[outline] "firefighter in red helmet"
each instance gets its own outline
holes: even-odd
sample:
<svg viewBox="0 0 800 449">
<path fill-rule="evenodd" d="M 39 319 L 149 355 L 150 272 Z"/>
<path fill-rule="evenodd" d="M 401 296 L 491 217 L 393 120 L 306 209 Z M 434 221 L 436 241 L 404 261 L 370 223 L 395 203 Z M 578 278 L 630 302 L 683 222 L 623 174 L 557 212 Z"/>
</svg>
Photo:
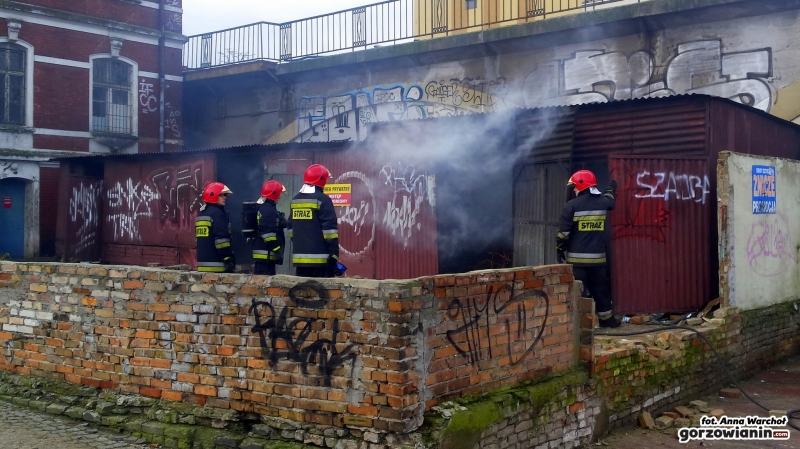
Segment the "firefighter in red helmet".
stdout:
<svg viewBox="0 0 800 449">
<path fill-rule="evenodd" d="M 557 239 L 558 262 L 573 264 L 574 279 L 581 281 L 594 299 L 597 313 L 601 327 L 619 327 L 621 323 L 613 314 L 611 292 L 607 276 L 606 237 L 606 220 L 608 212 L 614 209 L 615 201 L 616 181 L 611 181 L 608 189 L 602 194 L 598 189 L 595 175 L 589 170 L 579 170 L 569 179 L 568 186 L 573 187 L 577 197 L 567 203 L 562 212 Z"/>
<path fill-rule="evenodd" d="M 277 210 L 277 204 L 282 193 L 286 191 L 285 187 L 279 182 L 275 180 L 269 180 L 262 187 L 261 196 L 257 203 L 259 204 L 256 215 L 258 228 L 253 247 L 254 275 L 276 275 L 276 265 L 282 265 L 285 246 L 285 239 L 284 230 L 286 226 L 286 220 L 285 215 Z"/>
<path fill-rule="evenodd" d="M 200 210 L 196 219 L 197 259 L 198 272 L 234 272 L 235 260 L 231 245 L 231 236 L 228 215 L 224 208 L 227 196 L 232 194 L 231 190 L 223 184 L 218 182 L 213 182 L 206 186 L 203 192 L 203 199 L 205 203 Z"/>
<path fill-rule="evenodd" d="M 292 261 L 296 268 L 296 276 L 313 277 L 332 277 L 338 274 L 337 265 L 339 258 L 338 227 L 337 218 L 332 201 L 324 192 L 324 187 L 331 175 L 327 168 L 319 164 L 314 164 L 307 169 L 304 175 L 304 184 L 291 203 L 291 214 L 289 226 L 289 234 L 293 244 L 293 250 Z"/>
</svg>

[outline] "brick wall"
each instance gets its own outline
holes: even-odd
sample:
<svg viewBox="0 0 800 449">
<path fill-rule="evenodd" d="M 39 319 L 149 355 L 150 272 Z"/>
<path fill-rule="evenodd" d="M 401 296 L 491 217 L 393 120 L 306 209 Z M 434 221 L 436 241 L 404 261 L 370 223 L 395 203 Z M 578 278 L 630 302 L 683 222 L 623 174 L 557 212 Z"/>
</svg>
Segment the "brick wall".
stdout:
<svg viewBox="0 0 800 449">
<path fill-rule="evenodd" d="M 486 391 L 532 379 L 552 371 L 558 371 L 571 367 L 576 361 L 571 267 L 564 265 L 514 271 L 447 276 L 423 279 L 423 287 L 435 295 L 434 312 L 421 318 L 427 332 L 420 346 L 426 348 L 422 356 L 427 374 L 425 385 L 421 392 L 428 408 L 442 400 Z"/>
<path fill-rule="evenodd" d="M 571 366 L 576 358 L 573 341 L 571 274 L 568 265 L 433 277 L 407 281 L 339 280 L 314 281 L 286 276 L 221 275 L 87 265 L 6 263 L 0 266 L 0 343 L 10 350 L 0 357 L 0 368 L 16 373 L 62 380 L 77 384 L 229 411 L 238 420 L 248 413 L 317 426 L 347 427 L 404 433 L 420 427 L 424 411 L 441 400 L 510 385 Z"/>
<path fill-rule="evenodd" d="M 693 331 L 662 328 L 659 332 L 640 336 L 626 336 L 623 340 L 595 335 L 596 350 L 593 371 L 599 394 L 608 403 L 611 426 L 621 426 L 633 423 L 641 411 L 657 412 L 699 398 L 730 382 L 709 347 Z M 800 306 L 800 301 L 790 301 L 776 306 L 739 313 L 736 308 L 725 308 L 715 311 L 713 319 L 694 327 L 710 341 L 721 355 L 726 365 L 738 379 L 746 378 L 792 355 L 800 353 L 800 313 L 794 306 Z M 640 326 L 641 331 L 650 326 Z"/>
</svg>

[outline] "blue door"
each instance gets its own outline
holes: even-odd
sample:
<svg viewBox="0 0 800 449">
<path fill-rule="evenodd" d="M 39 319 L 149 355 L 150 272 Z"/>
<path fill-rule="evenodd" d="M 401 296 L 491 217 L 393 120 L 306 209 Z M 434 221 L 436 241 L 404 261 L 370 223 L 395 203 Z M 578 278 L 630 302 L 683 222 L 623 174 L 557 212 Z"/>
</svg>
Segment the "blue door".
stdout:
<svg viewBox="0 0 800 449">
<path fill-rule="evenodd" d="M 8 253 L 11 258 L 19 259 L 24 257 L 24 229 L 25 181 L 17 179 L 12 179 L 9 178 L 0 180 L 0 255 Z"/>
</svg>

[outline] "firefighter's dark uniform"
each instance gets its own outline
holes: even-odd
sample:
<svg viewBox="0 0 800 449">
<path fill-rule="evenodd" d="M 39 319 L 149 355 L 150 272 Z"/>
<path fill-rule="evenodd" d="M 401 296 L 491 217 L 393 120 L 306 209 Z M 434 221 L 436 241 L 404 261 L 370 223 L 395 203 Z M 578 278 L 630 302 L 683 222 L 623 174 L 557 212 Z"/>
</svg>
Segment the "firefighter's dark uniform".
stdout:
<svg viewBox="0 0 800 449">
<path fill-rule="evenodd" d="M 293 249 L 292 260 L 298 276 L 311 277 L 333 277 L 335 266 L 339 256 L 338 229 L 337 218 L 332 201 L 323 191 L 321 187 L 315 187 L 315 191 L 311 193 L 298 193 L 293 199 L 291 206 L 291 214 L 289 226 L 289 234 L 293 243 Z"/>
<path fill-rule="evenodd" d="M 270 199 L 265 199 L 263 204 L 260 205 L 257 211 L 258 232 L 253 246 L 254 274 L 261 275 L 276 275 L 276 264 L 282 264 L 285 245 L 285 239 L 284 230 L 286 226 L 285 220 L 281 215 L 276 208 L 276 203 Z"/>
<path fill-rule="evenodd" d="M 607 212 L 614 209 L 615 199 L 614 192 L 610 189 L 603 194 L 592 194 L 590 189 L 586 189 L 565 205 L 560 222 L 557 240 L 557 248 L 560 253 L 565 253 L 567 263 L 572 264 L 575 279 L 582 281 L 594 298 L 598 317 L 603 320 L 612 318 L 612 303 L 610 287 L 607 277 L 606 234 Z"/>
<path fill-rule="evenodd" d="M 231 243 L 231 237 L 228 216 L 223 207 L 216 204 L 206 203 L 205 208 L 199 212 L 196 221 L 197 257 L 199 272 L 232 272 L 235 265 Z"/>
</svg>

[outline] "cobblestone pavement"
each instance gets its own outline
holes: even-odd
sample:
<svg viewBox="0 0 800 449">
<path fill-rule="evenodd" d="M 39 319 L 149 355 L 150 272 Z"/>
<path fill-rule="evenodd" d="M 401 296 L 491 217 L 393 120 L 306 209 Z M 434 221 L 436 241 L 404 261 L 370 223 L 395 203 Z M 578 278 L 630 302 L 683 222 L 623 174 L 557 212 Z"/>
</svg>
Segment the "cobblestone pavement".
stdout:
<svg viewBox="0 0 800 449">
<path fill-rule="evenodd" d="M 149 448 L 145 441 L 133 437 L 113 434 L 106 431 L 94 429 L 87 424 L 6 403 L 0 401 L 0 449 L 136 449 Z"/>
</svg>

